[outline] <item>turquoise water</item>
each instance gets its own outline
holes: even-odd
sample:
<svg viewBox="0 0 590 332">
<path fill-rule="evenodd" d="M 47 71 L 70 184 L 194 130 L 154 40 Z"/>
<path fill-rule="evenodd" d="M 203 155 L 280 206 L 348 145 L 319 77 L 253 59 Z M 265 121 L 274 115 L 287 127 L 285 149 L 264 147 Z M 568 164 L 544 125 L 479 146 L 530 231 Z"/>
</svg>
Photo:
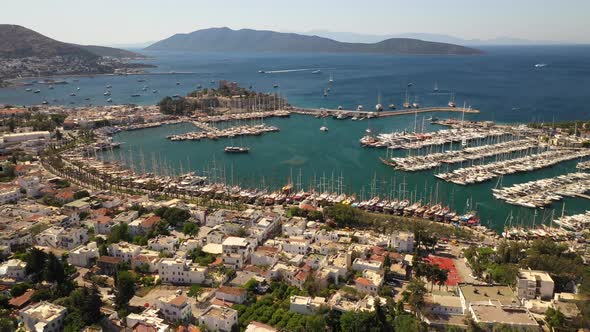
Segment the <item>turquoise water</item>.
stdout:
<svg viewBox="0 0 590 332">
<path fill-rule="evenodd" d="M 483 56 L 433 56 L 319 55 L 147 53 L 154 58 L 146 61 L 157 65 L 153 73 L 174 72 L 178 74 L 149 74 L 137 76 L 105 76 L 66 78 L 68 85 L 56 85 L 54 91 L 40 85 L 41 94 L 33 94 L 20 87 L 0 89 L 0 104 L 40 104 L 44 99 L 53 104 L 67 105 L 106 104 L 105 86 L 111 83 L 113 103 L 154 104 L 165 95 L 184 94 L 195 89 L 197 85 L 212 86 L 210 82 L 225 79 L 259 91 L 277 91 L 297 106 L 334 108 L 340 105 L 351 110 L 360 104 L 371 110 L 381 94 L 383 104 L 402 104 L 406 91 L 412 100 L 417 99 L 424 106 L 446 105 L 453 91 L 458 105 L 465 103 L 481 110 L 482 114 L 466 115 L 467 119 L 507 122 L 554 121 L 590 118 L 590 46 L 561 46 L 556 47 L 504 47 L 486 48 Z M 512 206 L 493 199 L 490 189 L 496 185 L 496 181 L 465 187 L 448 184 L 433 177 L 433 171 L 414 173 L 398 172 L 380 163 L 378 158 L 385 155 L 385 150 L 361 148 L 358 141 L 369 126 L 375 133 L 414 128 L 414 116 L 404 116 L 357 122 L 299 116 L 286 119 L 270 119 L 265 122 L 280 127 L 280 132 L 234 140 L 173 142 L 166 139 L 168 135 L 196 130 L 191 125 L 185 124 L 121 133 L 114 139 L 125 143 L 115 158 L 132 159 L 136 168 L 143 169 L 140 156 L 142 151 L 146 171 L 151 170 L 152 160 L 177 172 L 190 169 L 246 187 L 270 186 L 276 188 L 285 184 L 291 175 L 296 179 L 301 170 L 303 187 L 319 183 L 323 177 L 328 190 L 342 174 L 344 191 L 368 195 L 372 191 L 384 195 L 403 196 L 399 183 L 405 183 L 405 195 L 417 197 L 427 201 L 437 198 L 454 207 L 460 213 L 465 212 L 467 200 L 474 202 L 470 208 L 477 207 L 483 223 L 499 230 L 512 212 L 515 222 L 531 225 L 534 217 L 532 210 Z M 503 186 L 573 172 L 576 160 L 543 170 L 504 177 Z M 565 200 L 566 213 L 578 213 L 590 207 L 590 201 L 569 198 Z M 251 147 L 251 153 L 242 155 L 227 155 L 222 151 L 225 146 L 240 143 Z M 331 74 L 334 79 L 330 94 L 326 99 L 322 95 Z M 538 210 L 536 222 L 540 221 L 548 211 Z M 330 129 L 328 133 L 320 132 L 318 128 L 325 124 Z M 536 69 L 535 63 L 547 63 L 547 67 Z M 258 74 L 259 70 L 280 72 L 272 74 Z M 439 88 L 439 93 L 432 92 L 435 82 Z M 562 206 L 559 202 L 555 207 L 560 215 Z M 441 118 L 458 114 L 436 114 Z M 322 74 L 311 74 L 314 69 L 320 69 Z M 147 93 L 140 90 L 144 85 L 149 86 Z M 143 94 L 138 98 L 129 97 L 135 93 Z M 69 97 L 70 92 L 76 92 L 77 96 Z M 279 89 L 273 89 L 273 84 L 279 84 Z"/>
<path fill-rule="evenodd" d="M 491 189 L 497 185 L 495 181 L 464 187 L 438 180 L 432 175 L 436 170 L 413 173 L 396 171 L 380 162 L 378 158 L 385 155 L 385 150 L 364 148 L 359 145 L 358 139 L 363 136 L 368 124 L 375 130 L 387 131 L 404 129 L 411 121 L 413 127 L 413 117 L 383 118 L 370 123 L 308 117 L 299 115 L 294 115 L 286 119 L 269 119 L 264 122 L 280 127 L 280 132 L 239 139 L 221 139 L 217 141 L 169 141 L 166 136 L 195 130 L 191 124 L 181 124 L 121 133 L 116 136 L 115 141 L 124 142 L 121 152 L 105 153 L 103 158 L 131 159 L 135 168 L 142 172 L 141 153 L 147 171 L 151 171 L 154 159 L 161 169 L 164 164 L 178 172 L 189 168 L 205 175 L 245 187 L 259 187 L 263 185 L 278 188 L 287 183 L 292 174 L 294 181 L 298 181 L 300 169 L 302 186 L 306 189 L 322 182 L 322 176 L 328 188 L 338 188 L 338 177 L 342 174 L 344 191 L 370 196 L 373 186 L 380 197 L 403 197 L 405 181 L 405 197 L 418 197 L 425 202 L 434 201 L 436 197 L 461 213 L 465 211 L 468 199 L 472 203 L 471 207 L 478 210 L 483 223 L 499 231 L 512 211 L 515 223 L 532 224 L 534 217 L 532 210 L 510 205 L 492 198 Z M 520 175 L 505 176 L 502 183 L 506 186 L 517 183 L 555 176 L 575 170 L 576 160 L 545 169 Z M 565 199 L 567 213 L 581 212 L 590 205 L 586 199 Z M 248 154 L 224 154 L 223 147 L 234 144 L 248 145 L 252 151 Z M 547 222 L 551 213 L 549 208 L 546 212 L 539 209 L 536 224 L 540 222 L 544 214 Z M 318 131 L 323 124 L 329 127 L 329 133 Z M 554 207 L 558 216 L 561 212 L 561 203 Z"/>
</svg>

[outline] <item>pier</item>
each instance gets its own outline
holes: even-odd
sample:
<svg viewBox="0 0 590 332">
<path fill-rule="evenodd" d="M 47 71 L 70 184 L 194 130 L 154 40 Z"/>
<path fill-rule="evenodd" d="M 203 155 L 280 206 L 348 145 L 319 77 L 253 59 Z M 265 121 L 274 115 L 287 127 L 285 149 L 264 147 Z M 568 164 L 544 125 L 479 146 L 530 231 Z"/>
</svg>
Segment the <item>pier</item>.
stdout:
<svg viewBox="0 0 590 332">
<path fill-rule="evenodd" d="M 435 177 L 456 184 L 465 185 L 483 182 L 490 180 L 499 176 L 521 172 L 526 172 L 548 167 L 564 161 L 570 160 L 590 155 L 590 150 L 585 150 L 561 149 L 559 150 L 548 150 L 529 155 L 519 158 L 482 165 L 468 167 L 459 169 L 446 173 L 436 174 Z"/>
<path fill-rule="evenodd" d="M 553 201 L 558 201 L 562 200 L 564 196 L 575 197 L 581 194 L 588 197 L 585 193 L 590 192 L 590 174 L 580 172 L 576 172 L 558 176 L 554 178 L 543 179 L 520 184 L 515 184 L 514 186 L 497 189 L 492 189 L 494 198 L 502 200 L 509 204 L 532 208 L 542 208 L 546 206 L 551 205 Z"/>
<path fill-rule="evenodd" d="M 294 113 L 308 115 L 313 115 L 315 116 L 323 113 L 329 116 L 344 114 L 364 116 L 365 117 L 385 117 L 409 115 L 420 113 L 445 112 L 464 113 L 477 114 L 481 112 L 476 109 L 468 108 L 446 107 L 425 107 L 423 108 L 403 109 L 399 110 L 383 111 L 376 112 L 363 110 L 348 110 L 313 108 L 296 108 L 291 111 Z"/>
<path fill-rule="evenodd" d="M 210 139 L 215 140 L 221 138 L 230 138 L 242 136 L 255 136 L 270 132 L 279 132 L 279 127 L 269 126 L 265 124 L 237 126 L 224 129 L 219 129 L 204 122 L 193 121 L 192 124 L 203 131 L 190 132 L 183 134 L 166 136 L 167 138 L 173 141 L 195 140 Z"/>
</svg>

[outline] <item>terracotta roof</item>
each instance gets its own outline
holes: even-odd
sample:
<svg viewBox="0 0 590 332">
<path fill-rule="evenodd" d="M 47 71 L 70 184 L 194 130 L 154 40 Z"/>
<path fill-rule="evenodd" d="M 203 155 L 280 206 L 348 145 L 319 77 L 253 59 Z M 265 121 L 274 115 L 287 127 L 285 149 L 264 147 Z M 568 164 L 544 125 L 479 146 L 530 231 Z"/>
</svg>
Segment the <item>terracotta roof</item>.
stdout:
<svg viewBox="0 0 590 332">
<path fill-rule="evenodd" d="M 305 281 L 307 278 L 309 274 L 310 273 L 302 270 L 296 274 L 295 278 L 301 281 Z"/>
<path fill-rule="evenodd" d="M 74 196 L 74 192 L 70 190 L 65 190 L 58 192 L 55 196 L 63 200 L 73 199 Z"/>
<path fill-rule="evenodd" d="M 132 326 L 133 332 L 157 332 L 158 330 L 154 327 L 145 323 L 141 322 L 137 322 L 133 327 Z"/>
<path fill-rule="evenodd" d="M 181 325 L 177 327 L 176 332 L 201 332 L 201 329 L 198 327 L 191 324 L 187 326 L 185 326 Z"/>
<path fill-rule="evenodd" d="M 356 283 L 366 286 L 372 286 L 373 284 L 373 282 L 368 279 L 360 277 L 356 279 L 355 282 Z"/>
<path fill-rule="evenodd" d="M 218 290 L 218 292 L 239 296 L 245 294 L 246 292 L 246 290 L 242 288 L 235 287 L 221 286 Z"/>
<path fill-rule="evenodd" d="M 98 216 L 106 216 L 108 214 L 109 210 L 106 208 L 103 207 L 92 211 L 92 214 Z"/>
<path fill-rule="evenodd" d="M 101 224 L 102 225 L 107 224 L 111 222 L 112 222 L 112 218 L 103 215 L 95 219 L 97 224 Z"/>
<path fill-rule="evenodd" d="M 381 255 L 372 255 L 369 259 L 369 261 L 377 261 L 383 263 L 385 259 L 385 257 Z"/>
<path fill-rule="evenodd" d="M 267 246 L 261 246 L 257 248 L 256 251 L 260 251 L 272 253 L 275 253 L 279 251 L 279 249 L 275 247 Z"/>
<path fill-rule="evenodd" d="M 226 301 L 220 299 L 214 298 L 215 299 L 211 300 L 211 304 L 221 306 L 229 307 L 231 308 L 234 304 L 232 302 Z"/>
<path fill-rule="evenodd" d="M 34 290 L 29 290 L 22 294 L 22 295 L 15 298 L 12 298 L 9 302 L 10 305 L 19 308 L 23 307 L 26 304 L 31 300 L 31 298 L 35 292 Z"/>
<path fill-rule="evenodd" d="M 185 305 L 188 299 L 185 295 L 180 295 L 173 299 L 168 302 L 170 304 L 179 307 Z"/>
<path fill-rule="evenodd" d="M 217 257 L 213 263 L 212 261 L 212 263 L 208 265 L 210 266 L 214 266 L 221 265 L 223 262 L 223 258 L 221 257 Z"/>
<path fill-rule="evenodd" d="M 101 256 L 98 258 L 98 262 L 100 262 L 110 264 L 117 264 L 123 261 L 122 260 L 122 259 L 117 257 L 109 256 Z"/>
<path fill-rule="evenodd" d="M 155 226 L 161 219 L 159 216 L 156 216 L 154 215 L 147 218 L 143 221 L 141 223 L 141 227 L 146 228 L 151 228 Z"/>
</svg>

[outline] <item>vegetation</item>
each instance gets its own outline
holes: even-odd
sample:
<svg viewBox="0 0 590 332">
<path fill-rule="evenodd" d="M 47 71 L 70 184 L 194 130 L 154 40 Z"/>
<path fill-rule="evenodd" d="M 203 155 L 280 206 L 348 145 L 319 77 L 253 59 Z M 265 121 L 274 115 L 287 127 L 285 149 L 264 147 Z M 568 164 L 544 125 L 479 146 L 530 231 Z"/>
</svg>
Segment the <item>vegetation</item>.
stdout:
<svg viewBox="0 0 590 332">
<path fill-rule="evenodd" d="M 182 209 L 174 207 L 169 208 L 167 207 L 162 207 L 155 210 L 154 214 L 160 217 L 170 224 L 171 226 L 175 226 L 184 224 L 191 216 L 189 211 Z"/>
<path fill-rule="evenodd" d="M 215 261 L 215 256 L 211 254 L 204 252 L 201 247 L 197 247 L 187 253 L 187 257 L 200 265 L 205 266 L 209 265 Z"/>
<path fill-rule="evenodd" d="M 64 331 L 81 331 L 86 326 L 88 326 L 98 322 L 102 315 L 101 316 L 100 308 L 102 304 L 99 291 L 95 286 L 91 288 L 80 288 L 73 291 L 65 300 L 61 301 L 58 300 L 59 304 L 64 305 L 68 310 L 64 322 Z"/>
<path fill-rule="evenodd" d="M 115 288 L 115 305 L 117 310 L 125 312 L 127 309 L 129 300 L 134 296 L 135 292 L 135 283 L 136 279 L 134 274 L 128 271 L 120 270 L 117 273 L 115 280 L 116 281 Z"/>
<path fill-rule="evenodd" d="M 197 108 L 196 104 L 193 103 L 184 98 L 174 98 L 166 96 L 157 104 L 159 107 L 161 113 L 171 115 L 176 115 L 180 116 L 192 114 Z"/>
</svg>

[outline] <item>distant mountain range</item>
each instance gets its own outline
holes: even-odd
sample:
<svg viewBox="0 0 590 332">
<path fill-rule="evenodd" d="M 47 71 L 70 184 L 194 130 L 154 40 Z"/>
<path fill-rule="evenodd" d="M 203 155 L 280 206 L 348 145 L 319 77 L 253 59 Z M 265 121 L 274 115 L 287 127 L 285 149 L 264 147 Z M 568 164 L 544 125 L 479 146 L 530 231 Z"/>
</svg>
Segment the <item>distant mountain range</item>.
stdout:
<svg viewBox="0 0 590 332">
<path fill-rule="evenodd" d="M 341 42 L 328 38 L 291 33 L 286 33 L 246 29 L 234 30 L 225 27 L 200 30 L 185 34 L 177 34 L 148 46 L 147 50 L 185 51 L 204 52 L 294 52 L 317 53 L 363 53 L 413 55 L 468 55 L 481 54 L 480 50 L 453 44 L 427 41 L 409 38 L 392 38 L 371 43 L 359 43 Z"/>
<path fill-rule="evenodd" d="M 490 39 L 465 39 L 444 34 L 424 33 L 408 33 L 385 35 L 362 34 L 350 32 L 337 32 L 326 30 L 310 30 L 312 31 L 302 32 L 302 34 L 319 36 L 336 40 L 341 42 L 364 43 L 372 43 L 391 38 L 407 38 L 424 40 L 443 43 L 456 44 L 470 46 L 514 45 L 551 45 L 564 44 L 564 42 L 531 40 L 508 37 L 498 37 Z"/>
<path fill-rule="evenodd" d="M 130 58 L 142 58 L 143 56 L 137 53 L 115 48 L 99 46 L 85 45 L 79 45 L 61 42 L 50 38 L 34 31 L 21 26 L 16 25 L 0 24 L 0 58 L 21 58 L 28 57 L 49 58 L 57 56 L 70 56 L 85 59 L 91 59 L 99 57 Z"/>
</svg>

